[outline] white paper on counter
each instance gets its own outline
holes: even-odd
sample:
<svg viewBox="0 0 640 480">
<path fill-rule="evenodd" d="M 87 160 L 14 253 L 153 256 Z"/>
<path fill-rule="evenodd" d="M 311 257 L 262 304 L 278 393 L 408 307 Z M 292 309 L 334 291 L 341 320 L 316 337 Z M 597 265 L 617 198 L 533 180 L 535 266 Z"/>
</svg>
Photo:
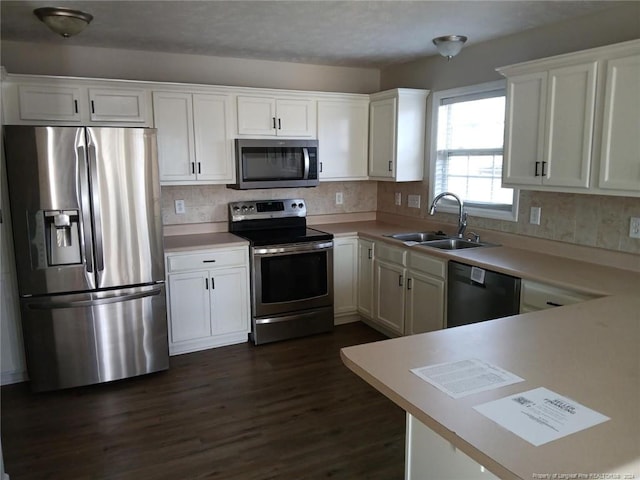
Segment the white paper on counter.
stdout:
<svg viewBox="0 0 640 480">
<path fill-rule="evenodd" d="M 524 381 L 523 379 L 514 374 L 492 364 L 478 359 L 473 358 L 457 361 L 432 365 L 411 369 L 411 372 L 455 399 L 476 393 L 494 389 Z"/>
<path fill-rule="evenodd" d="M 473 408 L 500 425 L 533 445 L 538 446 L 609 420 L 611 419 L 572 400 L 542 387 L 476 406 Z"/>
</svg>

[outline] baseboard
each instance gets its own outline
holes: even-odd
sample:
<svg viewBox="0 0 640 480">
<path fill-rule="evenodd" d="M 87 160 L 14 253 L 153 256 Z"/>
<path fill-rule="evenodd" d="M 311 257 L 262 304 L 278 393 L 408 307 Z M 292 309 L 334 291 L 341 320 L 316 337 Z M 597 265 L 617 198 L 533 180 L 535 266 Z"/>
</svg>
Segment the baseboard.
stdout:
<svg viewBox="0 0 640 480">
<path fill-rule="evenodd" d="M 341 325 L 351 323 L 353 323 L 361 320 L 361 319 L 360 315 L 356 313 L 351 313 L 353 314 L 343 314 L 334 317 L 334 325 Z"/>
</svg>

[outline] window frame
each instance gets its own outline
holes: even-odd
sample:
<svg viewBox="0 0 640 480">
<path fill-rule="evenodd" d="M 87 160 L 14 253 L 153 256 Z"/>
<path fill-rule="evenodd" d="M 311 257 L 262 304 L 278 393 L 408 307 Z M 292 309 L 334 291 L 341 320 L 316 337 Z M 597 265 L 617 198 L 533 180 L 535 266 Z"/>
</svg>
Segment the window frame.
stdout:
<svg viewBox="0 0 640 480">
<path fill-rule="evenodd" d="M 429 204 L 431 204 L 435 196 L 437 154 L 438 124 L 439 109 L 443 99 L 455 97 L 471 97 L 488 92 L 503 89 L 506 96 L 506 79 L 434 92 L 431 97 L 431 117 L 429 163 Z M 513 202 L 510 211 L 503 209 L 481 208 L 465 205 L 465 211 L 472 217 L 478 217 L 518 222 L 519 189 L 513 188 Z M 438 205 L 438 211 L 456 214 L 458 213 L 458 207 L 456 202 L 449 200 L 445 196 Z M 503 145 L 503 169 L 504 167 L 504 143 Z"/>
</svg>

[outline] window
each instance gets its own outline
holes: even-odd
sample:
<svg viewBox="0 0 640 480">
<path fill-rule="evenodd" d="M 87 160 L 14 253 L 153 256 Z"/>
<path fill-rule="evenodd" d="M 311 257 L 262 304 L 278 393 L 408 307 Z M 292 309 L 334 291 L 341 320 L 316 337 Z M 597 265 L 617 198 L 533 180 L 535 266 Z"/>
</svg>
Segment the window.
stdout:
<svg viewBox="0 0 640 480">
<path fill-rule="evenodd" d="M 501 186 L 502 176 L 505 106 L 505 83 L 501 81 L 434 93 L 432 98 L 431 199 L 443 192 L 448 191 L 456 194 L 464 201 L 466 210 L 470 215 L 516 221 L 518 192 Z M 452 202 L 446 202 L 444 197 L 441 210 L 457 212 L 457 206 Z"/>
</svg>

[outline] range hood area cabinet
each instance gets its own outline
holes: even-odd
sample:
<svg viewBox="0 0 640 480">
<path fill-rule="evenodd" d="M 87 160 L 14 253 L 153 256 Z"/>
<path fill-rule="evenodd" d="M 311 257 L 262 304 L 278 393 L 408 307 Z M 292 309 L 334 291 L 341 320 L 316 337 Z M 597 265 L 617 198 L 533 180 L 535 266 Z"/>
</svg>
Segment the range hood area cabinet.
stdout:
<svg viewBox="0 0 640 480">
<path fill-rule="evenodd" d="M 290 97 L 285 96 L 277 97 L 246 95 L 237 95 L 237 130 L 239 136 L 259 136 L 293 138 L 306 138 L 315 139 L 317 134 L 316 119 L 316 101 L 310 98 Z"/>
<path fill-rule="evenodd" d="M 506 115 L 503 182 L 503 186 L 523 189 L 640 197 L 640 143 L 637 138 L 640 127 L 640 39 L 628 42 L 499 68 L 499 72 L 507 78 L 507 111 Z"/>
<path fill-rule="evenodd" d="M 399 88 L 370 95 L 369 145 L 369 176 L 371 180 L 396 182 L 419 181 L 423 179 L 425 147 L 426 109 L 428 90 Z"/>
</svg>

